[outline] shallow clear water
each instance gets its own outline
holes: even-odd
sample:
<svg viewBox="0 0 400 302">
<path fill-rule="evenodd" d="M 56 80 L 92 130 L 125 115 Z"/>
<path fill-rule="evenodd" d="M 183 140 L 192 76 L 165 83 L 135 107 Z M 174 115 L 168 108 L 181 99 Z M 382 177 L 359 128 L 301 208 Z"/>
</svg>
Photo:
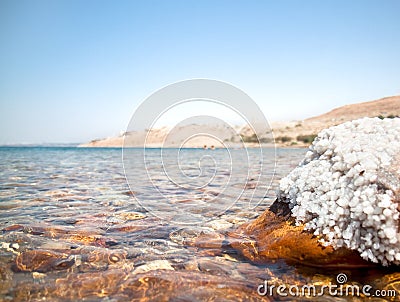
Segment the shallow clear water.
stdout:
<svg viewBox="0 0 400 302">
<path fill-rule="evenodd" d="M 262 202 L 255 208 L 249 206 L 250 195 L 258 181 L 252 177 L 258 169 L 257 155 L 249 151 L 250 164 L 245 161 L 236 161 L 234 170 L 230 169 L 223 150 L 184 150 L 179 170 L 174 162 L 176 158 L 175 151 L 163 150 L 163 163 L 158 162 L 160 149 L 150 150 L 147 158 L 148 170 L 135 169 L 135 150 L 129 150 L 133 162 L 124 165 L 131 182 L 128 187 L 122 162 L 121 149 L 49 148 L 0 148 L 0 280 L 0 297 L 4 300 L 21 301 L 47 299 L 53 301 L 84 300 L 125 301 L 139 299 L 158 301 L 167 300 L 185 301 L 206 300 L 260 300 L 255 288 L 266 279 L 281 278 L 303 279 L 293 268 L 280 261 L 266 265 L 252 263 L 239 256 L 229 243 L 229 232 L 259 215 L 274 201 L 277 182 L 297 165 L 305 153 L 306 149 L 278 149 L 276 170 L 272 149 L 266 151 L 270 160 L 264 163 L 270 176 L 277 170 L 268 191 L 269 183 L 254 197 Z M 154 181 L 154 187 L 140 180 L 148 172 Z M 193 180 L 188 186 L 176 185 L 184 176 Z M 241 180 L 247 178 L 249 181 L 243 189 Z M 217 166 L 209 158 L 222 161 Z M 203 158 L 200 169 L 197 163 L 199 158 Z M 161 166 L 168 167 L 168 177 Z M 209 184 L 210 175 L 216 177 Z M 244 192 L 238 199 L 238 192 Z"/>
</svg>

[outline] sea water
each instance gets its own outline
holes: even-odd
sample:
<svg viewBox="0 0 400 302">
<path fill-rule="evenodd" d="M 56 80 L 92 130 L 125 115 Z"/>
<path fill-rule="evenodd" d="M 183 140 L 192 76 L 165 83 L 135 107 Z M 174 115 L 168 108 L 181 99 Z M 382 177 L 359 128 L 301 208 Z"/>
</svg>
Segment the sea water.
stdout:
<svg viewBox="0 0 400 302">
<path fill-rule="evenodd" d="M 160 162 L 160 149 L 146 150 L 146 159 L 141 157 L 143 150 L 129 150 L 132 162 L 122 161 L 122 150 L 118 148 L 28 147 L 2 147 L 0 151 L 0 251 L 0 296 L 2 300 L 22 301 L 47 299 L 53 301 L 85 300 L 124 301 L 139 299 L 157 301 L 167 300 L 188 301 L 212 299 L 229 300 L 257 300 L 257 286 L 265 280 L 290 273 L 295 278 L 295 270 L 283 262 L 264 264 L 252 263 L 229 246 L 229 233 L 260 215 L 274 200 L 278 181 L 297 165 L 307 149 L 265 149 L 266 159 L 262 164 L 270 181 L 266 184 L 256 182 L 259 164 L 257 149 L 247 149 L 250 160 L 238 160 L 230 168 L 229 156 L 222 150 L 185 149 L 177 166 L 176 150 L 163 149 Z M 247 194 L 258 186 L 262 187 L 257 196 Z M 142 159 L 147 161 L 146 169 L 136 169 Z M 232 150 L 230 155 L 233 159 L 240 151 Z M 251 198 L 257 199 L 257 204 L 248 205 Z M 151 177 L 151 185 L 140 181 Z"/>
</svg>

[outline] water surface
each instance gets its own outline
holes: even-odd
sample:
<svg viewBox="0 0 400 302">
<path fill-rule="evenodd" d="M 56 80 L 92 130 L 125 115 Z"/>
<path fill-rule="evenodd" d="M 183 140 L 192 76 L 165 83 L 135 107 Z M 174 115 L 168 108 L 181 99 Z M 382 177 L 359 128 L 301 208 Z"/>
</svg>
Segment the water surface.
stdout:
<svg viewBox="0 0 400 302">
<path fill-rule="evenodd" d="M 277 182 L 297 165 L 305 153 L 306 149 L 278 149 L 276 169 L 272 150 L 264 150 L 271 153 L 270 160 L 263 164 L 272 175 L 276 170 L 271 189 L 262 198 L 260 205 L 253 209 L 249 205 L 249 194 L 258 183 L 252 176 L 258 168 L 256 153 L 249 151 L 251 162 L 236 163 L 233 171 L 228 165 L 220 164 L 216 175 L 214 162 L 207 162 L 207 158 L 222 159 L 227 155 L 221 150 L 185 150 L 180 168 L 174 170 L 176 158 L 174 152 L 163 149 L 163 163 L 170 171 L 168 178 L 158 162 L 160 149 L 148 150 L 148 171 L 130 169 L 138 181 L 127 185 L 120 149 L 50 148 L 0 148 L 0 251 L 0 297 L 4 300 L 22 301 L 47 299 L 53 301 L 65 301 L 83 299 L 88 301 L 169 300 L 178 301 L 215 300 L 223 301 L 238 300 L 260 300 L 255 288 L 266 279 L 279 278 L 302 279 L 295 269 L 280 261 L 266 265 L 252 263 L 240 256 L 230 247 L 228 234 L 242 224 L 257 217 L 274 201 Z M 142 184 L 139 178 L 150 172 L 157 188 L 167 199 L 158 199 L 153 188 Z M 184 177 L 192 177 L 193 183 L 186 187 L 172 185 L 171 177 L 179 182 L 182 170 Z M 239 180 L 248 175 L 250 180 L 243 189 Z M 231 199 L 244 189 L 244 194 L 233 203 Z M 200 169 L 196 160 L 206 155 Z M 215 179 L 208 184 L 206 180 L 215 173 Z"/>
</svg>

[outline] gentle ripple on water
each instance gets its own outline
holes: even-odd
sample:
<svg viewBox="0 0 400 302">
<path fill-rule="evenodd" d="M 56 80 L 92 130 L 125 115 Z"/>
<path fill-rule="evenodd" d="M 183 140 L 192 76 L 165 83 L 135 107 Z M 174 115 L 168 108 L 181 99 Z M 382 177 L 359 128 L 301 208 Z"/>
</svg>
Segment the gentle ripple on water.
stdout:
<svg viewBox="0 0 400 302">
<path fill-rule="evenodd" d="M 277 155 L 277 172 L 270 190 L 261 205 L 254 209 L 249 209 L 246 194 L 221 214 L 238 189 L 233 186 L 221 194 L 220 186 L 230 175 L 229 167 L 223 167 L 212 185 L 194 189 L 177 188 L 170 183 L 155 165 L 150 167 L 150 171 L 157 181 L 157 185 L 172 202 L 178 204 L 180 211 L 172 212 L 169 205 L 152 200 L 152 188 L 131 185 L 132 192 L 126 182 L 121 160 L 121 149 L 51 148 L 0 148 L 0 249 L 0 297 L 4 300 L 22 301 L 47 299 L 53 301 L 67 301 L 79 299 L 113 301 L 139 300 L 160 301 L 167 300 L 182 301 L 205 300 L 209 299 L 221 301 L 240 300 L 260 300 L 255 288 L 266 279 L 277 278 L 303 280 L 295 269 L 282 262 L 258 265 L 241 258 L 229 244 L 228 232 L 261 214 L 273 201 L 278 180 L 296 166 L 305 153 L 305 149 L 279 149 Z M 183 226 L 159 219 L 142 208 L 132 196 L 138 196 L 142 200 L 147 200 L 160 211 L 165 210 L 171 219 L 178 217 L 180 221 L 187 219 L 188 224 Z M 187 176 L 194 177 L 200 173 L 190 164 L 182 166 Z M 267 163 L 271 174 L 274 170 L 274 162 Z M 207 203 L 216 196 L 220 198 L 219 202 Z M 251 180 L 245 191 L 253 189 Z M 243 175 L 248 172 L 246 167 L 242 167 Z"/>
</svg>

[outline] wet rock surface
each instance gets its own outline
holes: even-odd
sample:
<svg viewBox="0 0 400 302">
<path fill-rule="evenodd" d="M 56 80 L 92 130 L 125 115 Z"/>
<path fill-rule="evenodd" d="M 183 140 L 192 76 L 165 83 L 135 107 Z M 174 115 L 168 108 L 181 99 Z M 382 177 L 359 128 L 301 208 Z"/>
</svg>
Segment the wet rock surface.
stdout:
<svg viewBox="0 0 400 302">
<path fill-rule="evenodd" d="M 231 236 L 239 239 L 231 244 L 240 251 L 243 256 L 256 262 L 263 262 L 280 259 L 284 259 L 288 262 L 314 267 L 337 267 L 346 268 L 369 267 L 377 266 L 364 260 L 356 253 L 347 249 L 341 249 L 335 250 L 333 247 L 321 245 L 317 237 L 304 230 L 304 226 L 296 226 L 293 221 L 290 215 L 280 215 L 268 210 L 253 222 L 241 226 L 238 231 L 231 233 Z M 239 240 L 241 238 L 245 239 L 242 241 Z"/>
<path fill-rule="evenodd" d="M 16 257 L 14 267 L 13 265 L 13 270 L 17 272 L 39 272 L 43 273 L 54 270 L 60 270 L 67 269 L 72 266 L 75 262 L 73 258 L 69 258 L 67 254 L 58 253 L 50 251 L 42 250 L 28 250 L 21 253 Z"/>
</svg>

